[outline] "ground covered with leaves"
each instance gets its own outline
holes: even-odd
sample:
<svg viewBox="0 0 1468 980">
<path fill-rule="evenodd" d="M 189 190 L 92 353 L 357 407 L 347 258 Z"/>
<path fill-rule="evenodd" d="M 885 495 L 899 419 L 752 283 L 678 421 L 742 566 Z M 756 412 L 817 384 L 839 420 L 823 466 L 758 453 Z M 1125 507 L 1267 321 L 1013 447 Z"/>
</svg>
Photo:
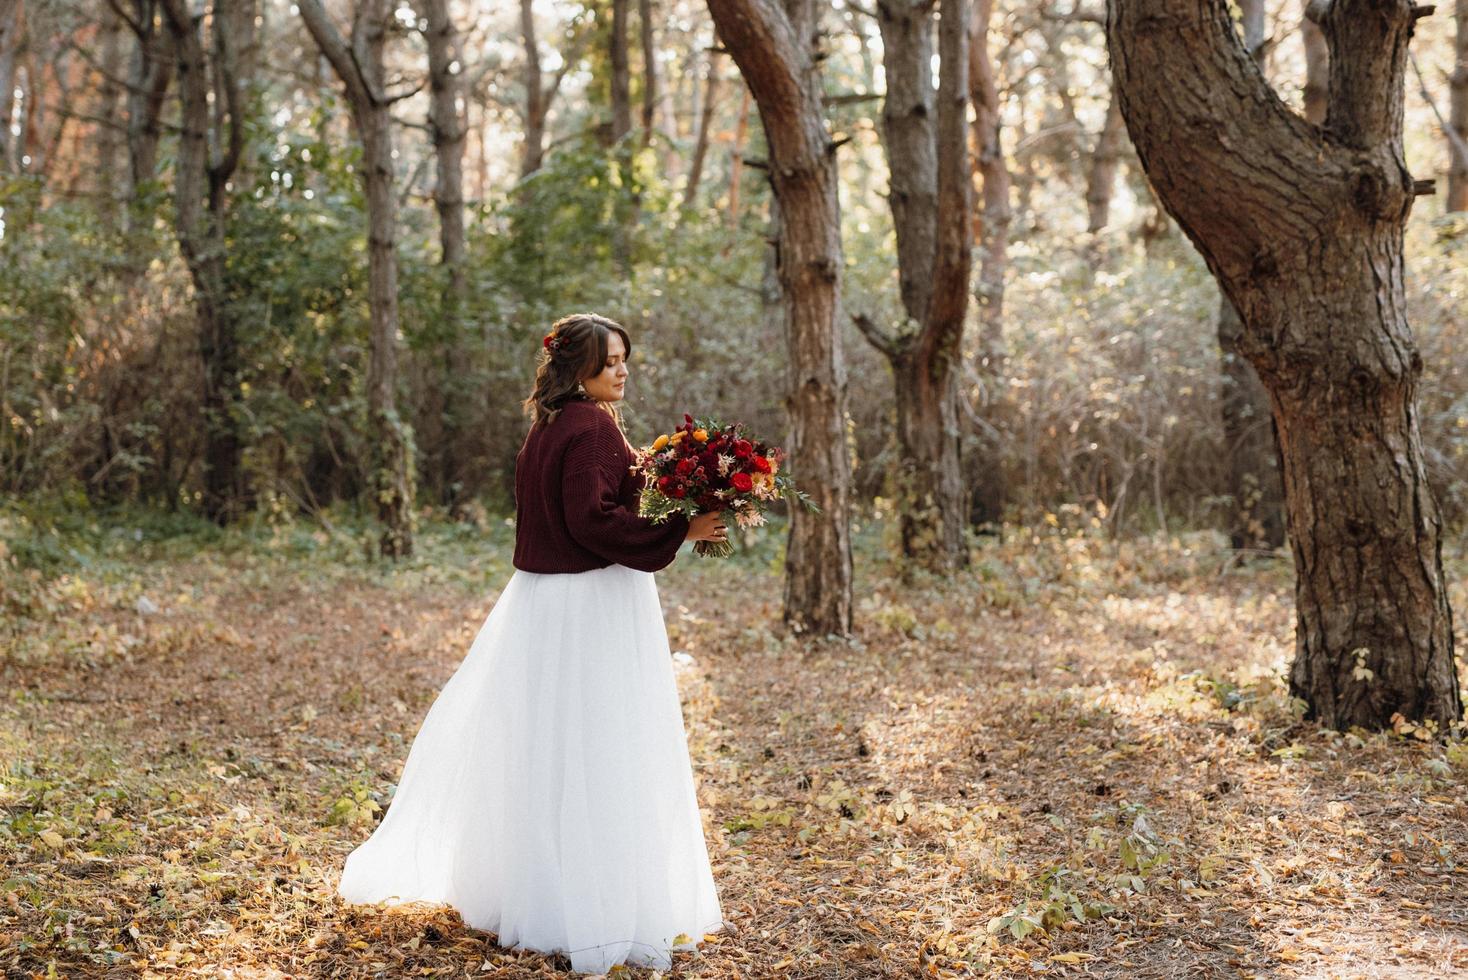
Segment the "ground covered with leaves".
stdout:
<svg viewBox="0 0 1468 980">
<path fill-rule="evenodd" d="M 1405 724 L 1391 734 L 1331 733 L 1301 721 L 1281 682 L 1293 645 L 1288 562 L 1238 563 L 1212 535 L 1113 542 L 1080 515 L 1062 515 L 1040 532 L 1012 529 L 978 548 L 973 569 L 947 579 L 897 583 L 870 528 L 859 565 L 858 635 L 849 643 L 792 640 L 779 630 L 778 534 L 728 562 L 683 557 L 660 579 L 715 874 L 730 929 L 677 958 L 669 978 L 1054 976 L 1442 976 L 1468 971 L 1468 745 L 1425 738 Z M 221 534 L 141 519 L 74 517 L 55 527 L 12 510 L 0 518 L 4 701 L 0 709 L 0 960 L 7 976 L 536 977 L 563 975 L 560 959 L 502 949 L 443 908 L 379 909 L 344 905 L 333 893 L 343 859 L 379 819 L 419 721 L 465 652 L 509 574 L 510 529 L 500 524 L 426 527 L 415 559 L 387 568 L 362 558 L 363 532 L 292 524 Z M 1468 562 L 1453 554 L 1454 608 L 1468 615 Z"/>
</svg>

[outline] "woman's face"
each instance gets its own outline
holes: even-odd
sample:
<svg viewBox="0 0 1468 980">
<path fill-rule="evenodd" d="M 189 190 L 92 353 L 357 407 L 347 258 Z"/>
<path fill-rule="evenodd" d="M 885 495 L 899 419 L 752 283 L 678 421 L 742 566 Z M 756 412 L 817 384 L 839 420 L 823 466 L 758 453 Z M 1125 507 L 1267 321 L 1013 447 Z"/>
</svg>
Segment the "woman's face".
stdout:
<svg viewBox="0 0 1468 980">
<path fill-rule="evenodd" d="M 623 399 L 628 373 L 625 345 L 620 335 L 614 331 L 608 335 L 607 358 L 600 373 L 586 379 L 582 383 L 588 395 L 597 401 L 614 402 Z"/>
</svg>

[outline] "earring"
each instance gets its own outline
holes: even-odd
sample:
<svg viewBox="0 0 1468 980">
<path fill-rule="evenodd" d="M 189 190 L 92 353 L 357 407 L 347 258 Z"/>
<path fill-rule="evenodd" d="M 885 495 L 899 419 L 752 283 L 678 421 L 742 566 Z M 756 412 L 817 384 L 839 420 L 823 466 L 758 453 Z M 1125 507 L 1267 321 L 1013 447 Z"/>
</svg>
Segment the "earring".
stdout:
<svg viewBox="0 0 1468 980">
<path fill-rule="evenodd" d="M 576 390 L 579 395 L 584 397 L 588 394 L 582 382 L 578 381 Z"/>
</svg>

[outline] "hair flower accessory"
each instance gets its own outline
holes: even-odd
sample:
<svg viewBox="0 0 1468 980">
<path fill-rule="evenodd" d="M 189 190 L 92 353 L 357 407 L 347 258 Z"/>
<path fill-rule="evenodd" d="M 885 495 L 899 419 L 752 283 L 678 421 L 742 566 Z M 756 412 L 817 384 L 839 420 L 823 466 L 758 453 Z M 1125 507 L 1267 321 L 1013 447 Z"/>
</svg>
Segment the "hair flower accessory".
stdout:
<svg viewBox="0 0 1468 980">
<path fill-rule="evenodd" d="M 564 341 L 556 332 L 553 331 L 545 336 L 543 340 L 543 346 L 548 352 L 555 353 L 560 349 Z"/>
</svg>

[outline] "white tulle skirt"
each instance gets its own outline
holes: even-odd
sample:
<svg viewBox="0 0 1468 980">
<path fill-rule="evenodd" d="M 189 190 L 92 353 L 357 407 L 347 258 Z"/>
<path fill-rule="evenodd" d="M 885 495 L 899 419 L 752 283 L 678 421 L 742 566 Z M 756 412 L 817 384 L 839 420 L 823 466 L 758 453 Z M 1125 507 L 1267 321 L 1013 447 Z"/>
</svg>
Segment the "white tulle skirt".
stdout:
<svg viewBox="0 0 1468 980">
<path fill-rule="evenodd" d="M 352 903 L 430 902 L 452 905 L 469 926 L 496 934 L 501 946 L 567 953 L 576 971 L 603 972 L 620 963 L 668 968 L 673 950 L 721 928 L 722 917 L 708 859 L 664 623 L 653 575 L 617 565 L 578 574 L 514 573 L 462 662 L 431 707 L 411 748 L 391 804 L 373 836 L 348 856 L 338 891 Z"/>
</svg>

